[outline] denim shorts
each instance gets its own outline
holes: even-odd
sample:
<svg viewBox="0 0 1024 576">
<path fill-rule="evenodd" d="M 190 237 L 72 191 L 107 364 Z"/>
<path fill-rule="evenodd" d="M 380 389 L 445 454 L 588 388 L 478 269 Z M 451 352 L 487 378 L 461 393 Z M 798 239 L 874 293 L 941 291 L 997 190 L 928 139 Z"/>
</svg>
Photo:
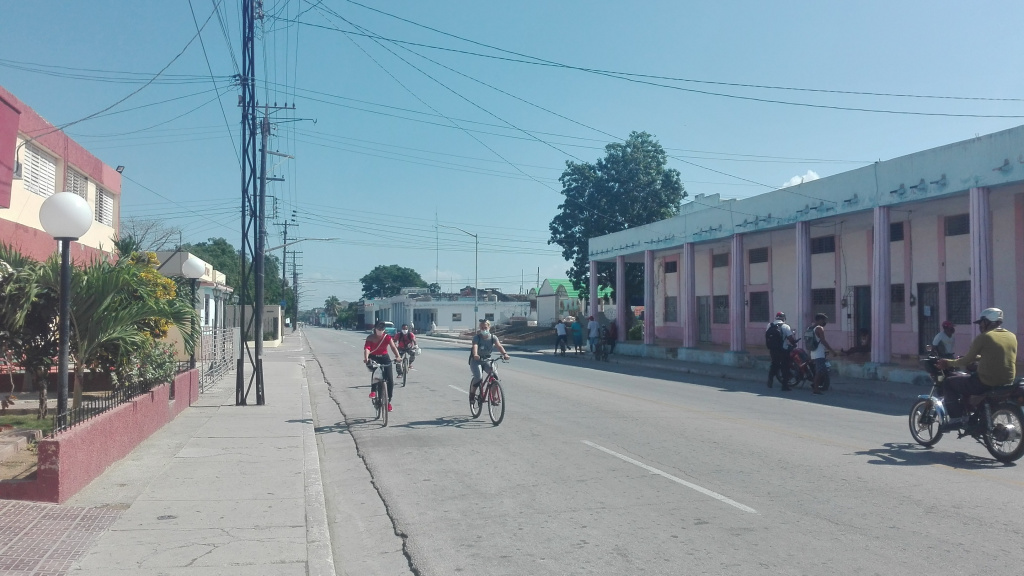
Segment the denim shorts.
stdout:
<svg viewBox="0 0 1024 576">
<path fill-rule="evenodd" d="M 814 366 L 816 371 L 822 371 L 826 370 L 826 358 L 813 358 Z"/>
</svg>

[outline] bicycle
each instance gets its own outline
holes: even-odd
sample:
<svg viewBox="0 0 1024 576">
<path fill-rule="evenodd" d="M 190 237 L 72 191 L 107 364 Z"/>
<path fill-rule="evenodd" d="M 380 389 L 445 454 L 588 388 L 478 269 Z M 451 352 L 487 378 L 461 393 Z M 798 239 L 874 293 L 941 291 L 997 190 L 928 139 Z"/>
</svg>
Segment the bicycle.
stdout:
<svg viewBox="0 0 1024 576">
<path fill-rule="evenodd" d="M 555 353 L 556 355 L 560 353 L 563 358 L 565 357 L 567 348 L 567 338 L 565 337 L 559 336 L 556 341 L 556 346 Z"/>
<path fill-rule="evenodd" d="M 594 358 L 595 361 L 609 361 L 609 351 L 610 347 L 606 341 L 602 340 L 598 340 L 595 345 Z"/>
<path fill-rule="evenodd" d="M 406 385 L 408 373 L 410 366 L 410 362 L 408 354 L 406 352 L 402 352 L 400 358 L 400 362 L 396 364 L 396 369 L 401 378 L 401 386 L 405 387 Z"/>
<path fill-rule="evenodd" d="M 371 360 L 367 365 L 370 372 L 371 390 L 377 392 L 376 397 L 370 400 L 375 409 L 376 413 L 375 419 L 382 419 L 382 426 L 387 428 L 389 411 L 387 409 L 389 401 L 387 389 L 387 383 L 384 374 L 384 368 L 378 363 Z M 378 377 L 378 370 L 380 373 Z"/>
<path fill-rule="evenodd" d="M 483 403 L 487 401 L 489 418 L 494 426 L 499 425 L 502 421 L 505 413 L 506 399 L 494 365 L 499 358 L 482 358 L 479 362 L 487 364 L 486 373 L 482 385 L 475 385 L 471 382 L 469 399 L 471 416 L 475 419 L 479 417 L 482 412 Z M 500 358 L 503 363 L 509 363 L 506 359 Z"/>
</svg>

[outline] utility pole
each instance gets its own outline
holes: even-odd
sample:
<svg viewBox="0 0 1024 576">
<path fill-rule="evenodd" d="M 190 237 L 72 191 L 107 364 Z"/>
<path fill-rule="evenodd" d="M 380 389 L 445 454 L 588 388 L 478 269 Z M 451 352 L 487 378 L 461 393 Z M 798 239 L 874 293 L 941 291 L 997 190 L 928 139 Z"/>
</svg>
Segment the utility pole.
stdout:
<svg viewBox="0 0 1024 576">
<path fill-rule="evenodd" d="M 242 312 L 240 353 L 236 368 L 236 405 L 247 405 L 245 373 L 246 355 L 255 367 L 255 361 L 250 352 L 248 345 L 249 330 L 251 319 L 246 319 L 244 309 L 249 300 L 248 287 L 252 271 L 250 264 L 254 259 L 253 240 L 252 235 L 258 215 L 254 200 L 257 168 L 256 121 L 257 117 L 255 89 L 255 28 L 256 8 L 254 0 L 242 0 L 242 67 L 239 78 L 241 94 L 240 103 L 242 114 L 241 142 L 242 152 L 241 186 L 242 192 L 241 212 L 240 285 L 238 300 Z"/>
<path fill-rule="evenodd" d="M 295 306 L 295 312 L 292 323 L 293 333 L 296 330 L 298 313 L 299 308 L 298 301 L 298 296 L 297 277 L 298 275 L 296 261 L 295 262 L 296 253 L 293 249 L 293 291 Z"/>
</svg>

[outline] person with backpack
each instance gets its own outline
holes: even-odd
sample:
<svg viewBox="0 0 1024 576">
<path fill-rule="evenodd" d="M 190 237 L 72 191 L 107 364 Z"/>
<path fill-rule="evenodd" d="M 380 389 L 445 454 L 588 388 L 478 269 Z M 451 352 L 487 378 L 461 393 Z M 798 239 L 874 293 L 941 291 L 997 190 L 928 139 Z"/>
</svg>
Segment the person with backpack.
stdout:
<svg viewBox="0 0 1024 576">
<path fill-rule="evenodd" d="M 771 356 L 771 365 L 769 369 L 767 387 L 773 388 L 773 381 L 777 375 L 782 379 L 781 391 L 792 391 L 790 384 L 791 375 L 789 350 L 793 347 L 795 341 L 792 328 L 786 322 L 786 314 L 778 311 L 774 320 L 768 326 L 765 333 L 765 342 Z"/>
<path fill-rule="evenodd" d="M 837 354 L 826 339 L 824 333 L 824 327 L 828 321 L 827 315 L 823 313 L 817 313 L 814 319 L 814 324 L 809 328 L 805 337 L 805 344 L 809 353 L 815 369 L 814 378 L 812 385 L 813 394 L 822 394 L 821 385 L 827 371 L 826 360 L 826 353 Z"/>
</svg>

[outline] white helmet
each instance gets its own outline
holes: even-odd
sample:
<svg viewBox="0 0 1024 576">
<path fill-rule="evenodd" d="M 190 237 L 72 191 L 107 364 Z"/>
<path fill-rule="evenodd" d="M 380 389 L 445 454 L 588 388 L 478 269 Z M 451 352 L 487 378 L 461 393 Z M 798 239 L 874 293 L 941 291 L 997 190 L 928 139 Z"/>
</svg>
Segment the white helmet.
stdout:
<svg viewBox="0 0 1024 576">
<path fill-rule="evenodd" d="M 983 320 L 987 320 L 994 323 L 997 322 L 1002 322 L 1004 318 L 1002 310 L 997 308 L 988 308 L 983 310 L 979 319 L 973 323 L 979 323 Z"/>
</svg>

